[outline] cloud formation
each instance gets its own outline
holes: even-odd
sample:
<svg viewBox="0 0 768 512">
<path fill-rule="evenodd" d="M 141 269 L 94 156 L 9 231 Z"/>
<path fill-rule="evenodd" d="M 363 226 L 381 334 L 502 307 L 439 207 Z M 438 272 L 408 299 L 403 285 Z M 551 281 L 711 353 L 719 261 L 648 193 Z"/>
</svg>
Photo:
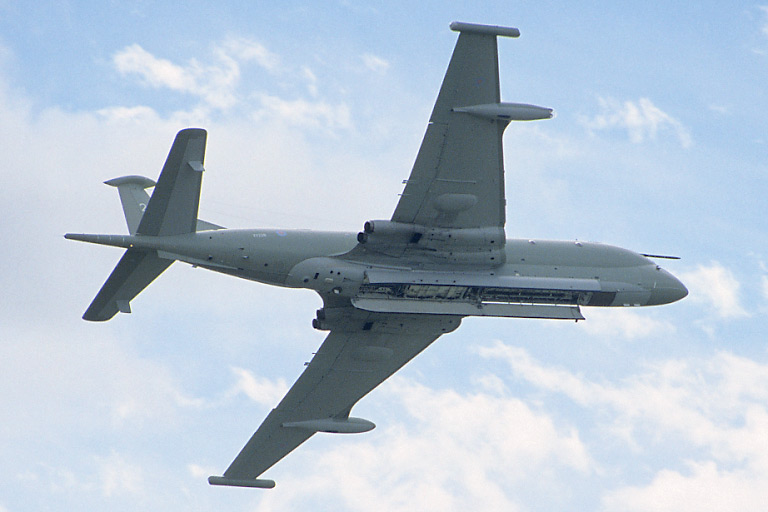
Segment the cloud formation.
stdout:
<svg viewBox="0 0 768 512">
<path fill-rule="evenodd" d="M 695 270 L 687 272 L 681 274 L 681 278 L 690 289 L 690 300 L 704 304 L 712 310 L 719 317 L 723 319 L 732 319 L 750 316 L 742 305 L 739 296 L 740 284 L 732 272 L 716 261 L 706 265 L 699 265 Z"/>
<path fill-rule="evenodd" d="M 297 492 L 271 496 L 269 506 L 279 509 L 300 508 L 308 504 L 322 504 L 333 501 L 336 508 L 355 510 L 364 502 L 370 511 L 465 510 L 526 510 L 525 503 L 532 491 L 553 494 L 559 487 L 559 476 L 576 473 L 586 478 L 596 469 L 577 431 L 565 426 L 508 393 L 501 394 L 433 388 L 396 375 L 376 394 L 377 408 L 388 422 L 378 427 L 374 434 L 346 439 L 329 439 L 323 453 L 312 453 L 323 440 L 314 438 L 293 458 L 306 457 L 308 467 L 298 467 L 282 479 L 280 484 L 296 488 Z M 328 481 L 341 483 L 329 488 Z"/>
<path fill-rule="evenodd" d="M 673 334 L 676 330 L 674 325 L 668 321 L 653 318 L 648 311 L 640 312 L 629 309 L 612 308 L 608 310 L 601 308 L 586 308 L 585 315 L 589 318 L 581 327 L 588 333 L 607 338 L 640 339 L 655 336 Z"/>
<path fill-rule="evenodd" d="M 390 63 L 386 60 L 380 57 L 369 53 L 367 53 L 362 56 L 363 63 L 365 67 L 372 71 L 376 73 L 381 74 L 385 73 L 390 67 Z"/>
<path fill-rule="evenodd" d="M 589 440 L 611 438 L 623 442 L 629 452 L 637 453 L 627 461 L 636 460 L 645 453 L 657 453 L 665 448 L 677 455 L 669 460 L 650 461 L 637 482 L 616 482 L 602 497 L 604 511 L 678 510 L 685 509 L 718 511 L 755 509 L 768 498 L 768 439 L 764 434 L 768 426 L 768 366 L 724 351 L 701 361 L 687 360 L 668 360 L 646 365 L 643 371 L 626 377 L 618 382 L 596 381 L 562 368 L 549 367 L 537 361 L 521 348 L 498 342 L 479 350 L 483 357 L 506 361 L 513 373 L 544 393 L 544 409 L 552 399 L 549 394 L 563 395 L 590 412 L 591 422 L 579 425 L 579 435 L 584 439 L 588 453 L 597 454 L 597 447 Z"/>
<path fill-rule="evenodd" d="M 637 101 L 627 100 L 623 102 L 610 97 L 600 97 L 598 100 L 600 112 L 591 118 L 584 121 L 589 129 L 595 131 L 603 131 L 619 129 L 626 131 L 632 143 L 640 144 L 648 140 L 655 141 L 661 133 L 671 132 L 683 148 L 691 147 L 693 140 L 688 130 L 681 122 L 659 108 L 649 98 L 641 98 Z"/>
<path fill-rule="evenodd" d="M 263 377 L 256 376 L 250 371 L 242 368 L 234 367 L 230 369 L 237 378 L 237 382 L 227 395 L 235 395 L 239 393 L 243 393 L 256 403 L 266 406 L 273 406 L 281 400 L 288 390 L 288 386 L 284 380 L 273 381 Z"/>
<path fill-rule="evenodd" d="M 253 62 L 268 71 L 276 71 L 280 59 L 259 43 L 247 39 L 240 38 L 227 40 L 213 47 L 214 60 L 210 63 L 203 63 L 193 58 L 183 65 L 174 63 L 169 60 L 157 57 L 137 44 L 130 45 L 114 54 L 113 61 L 116 71 L 125 76 L 137 76 L 146 87 L 163 88 L 200 97 L 209 106 L 216 109 L 227 109 L 232 107 L 238 102 L 236 91 L 240 84 L 241 67 L 244 63 Z"/>
</svg>

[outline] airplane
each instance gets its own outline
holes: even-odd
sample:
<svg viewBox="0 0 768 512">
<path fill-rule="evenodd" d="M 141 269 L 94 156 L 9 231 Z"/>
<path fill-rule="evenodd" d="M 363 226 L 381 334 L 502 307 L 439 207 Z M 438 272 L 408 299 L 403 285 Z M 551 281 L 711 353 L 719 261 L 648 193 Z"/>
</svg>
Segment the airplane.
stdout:
<svg viewBox="0 0 768 512">
<path fill-rule="evenodd" d="M 350 416 L 353 405 L 441 336 L 458 328 L 464 316 L 583 320 L 581 307 L 630 307 L 668 304 L 682 299 L 689 292 L 679 280 L 652 260 L 669 256 L 642 254 L 614 246 L 590 242 L 505 239 L 505 191 L 502 136 L 510 122 L 551 119 L 554 110 L 529 104 L 501 102 L 496 37 L 519 37 L 519 29 L 457 22 L 449 27 L 459 35 L 417 157 L 391 219 L 367 221 L 359 233 L 261 229 L 229 229 L 197 218 L 207 134 L 203 129 L 184 129 L 177 134 L 157 182 L 141 176 L 126 176 L 104 182 L 118 189 L 130 235 L 66 234 L 65 238 L 127 249 L 83 316 L 86 321 L 105 321 L 131 311 L 130 302 L 175 261 L 271 285 L 315 290 L 324 301 L 312 323 L 314 328 L 330 332 L 306 368 L 277 406 L 272 410 L 222 476 L 210 476 L 210 485 L 263 488 L 274 488 L 275 482 L 261 475 L 317 432 L 362 433 L 376 427 L 372 421 Z M 145 191 L 154 186 L 151 198 Z"/>
</svg>

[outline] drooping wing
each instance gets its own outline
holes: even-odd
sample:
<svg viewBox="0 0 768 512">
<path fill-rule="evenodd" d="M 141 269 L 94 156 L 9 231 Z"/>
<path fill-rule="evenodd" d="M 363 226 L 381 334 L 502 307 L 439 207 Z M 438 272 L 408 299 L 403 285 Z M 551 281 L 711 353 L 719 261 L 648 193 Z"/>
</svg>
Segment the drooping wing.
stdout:
<svg viewBox="0 0 768 512">
<path fill-rule="evenodd" d="M 442 334 L 454 330 L 460 323 L 460 317 L 371 313 L 346 306 L 325 309 L 325 322 L 332 330 L 306 369 L 279 404 L 267 417 L 226 471 L 223 477 L 210 477 L 210 484 L 255 487 L 273 487 L 274 481 L 255 479 L 319 430 L 332 430 L 338 425 L 337 431 L 363 431 L 374 427 L 367 421 L 347 418 L 354 404 L 423 350 Z"/>
<path fill-rule="evenodd" d="M 503 227 L 505 223 L 505 203 L 502 135 L 508 121 L 505 117 L 477 115 L 500 104 L 497 44 L 496 35 L 516 36 L 516 30 L 454 23 L 451 28 L 461 31 L 411 174 L 391 220 L 396 222 L 417 224 L 430 227 L 458 228 Z M 470 108 L 470 114 L 465 108 L 481 106 L 480 110 Z"/>
</svg>

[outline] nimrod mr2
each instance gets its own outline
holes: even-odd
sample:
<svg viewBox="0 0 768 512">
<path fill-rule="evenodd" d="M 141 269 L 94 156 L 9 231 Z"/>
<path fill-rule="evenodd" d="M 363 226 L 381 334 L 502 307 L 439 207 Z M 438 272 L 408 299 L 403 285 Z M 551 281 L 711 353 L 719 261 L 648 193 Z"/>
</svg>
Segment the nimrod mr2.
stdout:
<svg viewBox="0 0 768 512">
<path fill-rule="evenodd" d="M 82 318 L 93 321 L 108 321 L 118 312 L 130 313 L 130 301 L 176 260 L 203 268 L 277 286 L 315 289 L 325 303 L 313 321 L 313 327 L 330 332 L 310 363 L 280 403 L 274 408 L 222 476 L 209 477 L 210 484 L 250 487 L 273 487 L 275 482 L 259 476 L 316 432 L 353 433 L 374 429 L 373 422 L 349 416 L 352 408 L 359 400 L 441 336 L 456 329 L 464 316 L 487 316 L 582 320 L 581 306 L 613 307 L 659 305 L 677 301 L 688 294 L 684 285 L 646 256 L 621 248 L 586 242 L 506 239 L 502 134 L 510 122 L 551 118 L 552 109 L 500 101 L 496 36 L 519 37 L 518 29 L 455 22 L 450 27 L 460 34 L 413 168 L 391 219 L 366 221 L 360 233 L 258 230 L 231 230 L 197 219 L 207 133 L 201 129 L 183 129 L 176 137 L 157 183 L 145 177 L 127 176 L 106 182 L 118 188 L 130 235 L 67 234 L 66 238 L 128 249 Z M 155 186 L 151 198 L 144 190 Z"/>
</svg>

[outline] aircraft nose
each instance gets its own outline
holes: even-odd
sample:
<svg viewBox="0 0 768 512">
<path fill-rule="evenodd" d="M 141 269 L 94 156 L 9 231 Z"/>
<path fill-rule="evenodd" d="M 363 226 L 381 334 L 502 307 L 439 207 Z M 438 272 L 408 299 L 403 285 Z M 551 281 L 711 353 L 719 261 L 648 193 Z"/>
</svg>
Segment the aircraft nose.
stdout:
<svg viewBox="0 0 768 512">
<path fill-rule="evenodd" d="M 653 290 L 652 288 L 648 305 L 657 305 L 668 304 L 680 300 L 688 295 L 688 291 L 684 284 L 669 273 L 662 269 L 658 269 Z"/>
</svg>

